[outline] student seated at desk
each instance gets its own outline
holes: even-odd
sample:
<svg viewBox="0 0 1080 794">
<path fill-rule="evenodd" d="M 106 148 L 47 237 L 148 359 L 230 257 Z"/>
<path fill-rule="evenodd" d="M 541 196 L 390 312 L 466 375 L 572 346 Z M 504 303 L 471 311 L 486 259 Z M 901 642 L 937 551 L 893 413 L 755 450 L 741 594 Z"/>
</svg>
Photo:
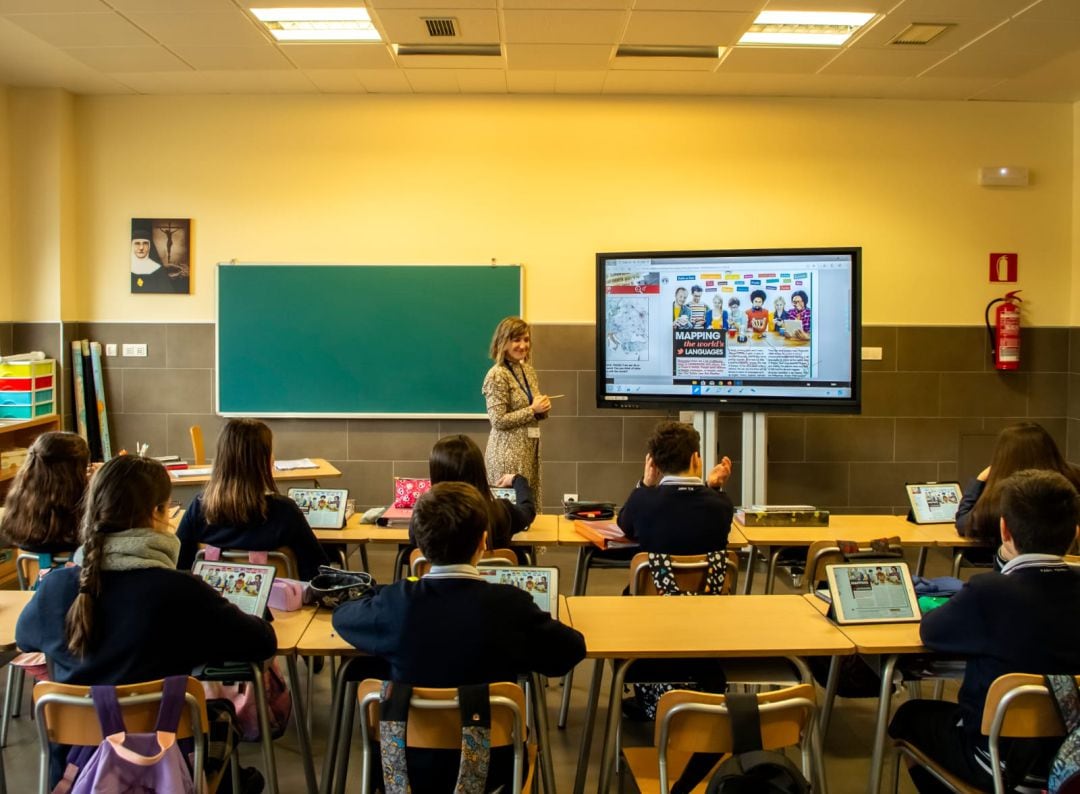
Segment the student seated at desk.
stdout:
<svg viewBox="0 0 1080 794">
<path fill-rule="evenodd" d="M 703 465 L 700 449 L 700 435 L 691 425 L 675 422 L 660 422 L 648 441 L 643 476 L 636 489 L 630 494 L 618 515 L 618 524 L 628 538 L 637 540 L 642 551 L 679 555 L 696 555 L 726 549 L 734 508 L 731 498 L 723 489 L 732 469 L 731 460 L 726 456 L 702 479 Z"/>
<path fill-rule="evenodd" d="M 18 471 L 5 501 L 5 511 L 0 528 L 0 535 L 4 540 L 26 551 L 42 554 L 64 554 L 72 552 L 78 547 L 82 503 L 87 487 L 90 455 L 86 440 L 73 432 L 47 432 L 37 437 L 28 450 L 27 459 Z"/>
<path fill-rule="evenodd" d="M 417 686 L 447 687 L 515 680 L 530 672 L 561 677 L 585 656 L 583 635 L 540 610 L 528 594 L 512 586 L 487 582 L 480 578 L 475 566 L 486 546 L 490 514 L 485 498 L 471 485 L 457 482 L 438 483 L 418 500 L 413 512 L 413 526 L 420 549 L 433 565 L 429 574 L 418 580 L 403 580 L 377 590 L 374 595 L 339 606 L 333 614 L 333 626 L 340 636 L 360 650 L 383 658 L 390 664 L 392 680 Z M 414 791 L 452 791 L 458 768 L 458 751 L 430 751 L 408 756 Z M 490 791 L 509 777 L 512 760 L 494 749 L 488 785 Z"/>
<path fill-rule="evenodd" d="M 103 465 L 91 482 L 82 533 L 83 545 L 75 556 L 76 567 L 59 568 L 48 575 L 19 617 L 15 638 L 21 650 L 43 652 L 49 660 L 54 681 L 83 685 L 139 683 L 174 675 L 188 675 L 197 665 L 219 661 L 262 661 L 274 655 L 278 643 L 270 624 L 257 617 L 246 615 L 199 579 L 175 569 L 180 544 L 169 528 L 168 511 L 171 483 L 165 468 L 155 460 L 138 456 L 119 456 Z M 260 790 L 258 773 L 252 771 L 250 792 Z M 59 777 L 59 762 L 53 772 Z"/>
<path fill-rule="evenodd" d="M 500 498 L 495 498 L 491 491 L 483 453 L 471 438 L 462 434 L 441 437 L 432 449 L 429 459 L 429 476 L 433 485 L 442 482 L 461 482 L 470 484 L 484 497 L 491 514 L 488 541 L 488 549 L 509 547 L 513 535 L 527 529 L 535 518 L 537 512 L 528 480 L 523 475 L 504 475 L 497 482 L 498 487 L 514 487 L 516 503 Z M 410 543 L 417 545 L 414 527 L 410 523 L 409 535 Z"/>
<path fill-rule="evenodd" d="M 181 542 L 179 567 L 186 570 L 192 567 L 199 544 L 250 551 L 269 551 L 284 547 L 290 549 L 296 557 L 299 578 L 306 581 L 317 575 L 319 566 L 327 563 L 327 558 L 298 506 L 290 498 L 279 495 L 273 476 L 272 434 L 268 426 L 258 420 L 233 418 L 229 420 L 219 436 L 213 469 L 204 493 L 195 498 L 181 520 L 177 533 Z"/>
<path fill-rule="evenodd" d="M 901 705 L 889 728 L 890 734 L 914 745 L 958 777 L 987 791 L 992 788 L 986 737 L 980 731 L 983 708 L 990 684 L 999 676 L 1010 673 L 1075 674 L 1080 670 L 1080 635 L 1074 630 L 1080 620 L 1080 570 L 1069 567 L 1061 558 L 1076 539 L 1080 512 L 1080 497 L 1070 481 L 1057 471 L 1023 470 L 1002 480 L 999 489 L 1001 552 L 1006 561 L 1002 571 L 975 575 L 954 598 L 922 617 L 920 633 L 923 644 L 932 650 L 969 657 L 957 704 L 940 701 L 913 700 Z M 1004 762 L 1014 778 L 1029 769 L 1036 790 L 1045 788 L 1048 765 L 1058 742 L 1018 741 L 1002 744 Z M 925 770 L 914 766 L 911 777 L 921 792 L 939 791 L 938 785 Z"/>
<path fill-rule="evenodd" d="M 955 525 L 960 536 L 983 540 L 991 549 L 999 545 L 1000 494 L 1003 481 L 1015 472 L 1025 469 L 1033 469 L 1055 471 L 1062 474 L 1080 491 L 1080 470 L 1066 462 L 1054 440 L 1041 425 L 1030 421 L 1008 426 L 1000 432 L 994 446 L 990 465 L 967 484 L 955 518 Z M 992 559 L 989 548 L 980 557 L 979 550 L 965 551 L 965 556 L 974 561 Z M 995 566 L 999 571 L 1004 563 L 999 554 L 995 561 Z"/>
</svg>

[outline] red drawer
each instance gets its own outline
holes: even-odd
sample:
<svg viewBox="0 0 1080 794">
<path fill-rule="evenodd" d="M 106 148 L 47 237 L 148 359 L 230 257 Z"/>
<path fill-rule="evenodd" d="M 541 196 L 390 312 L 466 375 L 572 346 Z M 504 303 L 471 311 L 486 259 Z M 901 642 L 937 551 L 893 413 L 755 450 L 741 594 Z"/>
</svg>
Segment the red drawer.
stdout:
<svg viewBox="0 0 1080 794">
<path fill-rule="evenodd" d="M 0 377 L 0 391 L 29 391 L 33 389 L 44 389 L 51 388 L 53 379 L 52 376 L 45 376 L 34 378 L 18 378 Z"/>
</svg>

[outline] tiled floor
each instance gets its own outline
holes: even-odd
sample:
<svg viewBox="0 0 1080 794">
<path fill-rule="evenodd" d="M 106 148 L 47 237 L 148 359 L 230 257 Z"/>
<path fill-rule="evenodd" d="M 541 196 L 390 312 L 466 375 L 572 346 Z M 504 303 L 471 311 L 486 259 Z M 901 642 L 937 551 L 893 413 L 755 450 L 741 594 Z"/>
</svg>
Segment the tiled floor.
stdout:
<svg viewBox="0 0 1080 794">
<path fill-rule="evenodd" d="M 827 778 L 831 794 L 853 794 L 866 792 L 876 700 L 840 699 L 837 704 L 826 746 Z M 551 736 L 558 792 L 572 792 L 588 680 L 587 669 L 583 667 L 576 676 L 569 724 L 564 731 L 555 730 L 554 723 L 561 691 L 558 681 L 552 681 L 548 696 L 552 726 Z M 37 777 L 36 734 L 24 708 L 24 716 L 13 721 L 3 757 L 7 772 L 8 790 L 14 794 L 36 791 Z M 304 791 L 304 781 L 294 733 L 290 730 L 275 746 L 281 791 L 287 794 Z M 328 715 L 329 675 L 325 672 L 316 678 L 313 743 L 317 771 L 321 770 Z M 625 571 L 594 571 L 590 576 L 589 594 L 614 594 L 621 591 L 626 579 Z M 543 557 L 543 563 L 558 566 L 564 573 L 564 591 L 569 590 L 574 564 L 574 552 L 551 547 Z M 373 547 L 369 554 L 376 577 L 387 582 L 393 557 L 390 547 Z M 651 728 L 640 730 L 640 725 L 627 728 L 625 741 L 630 745 L 651 742 Z M 931 553 L 928 575 L 946 574 L 950 562 L 943 554 Z M 261 766 L 259 750 L 255 744 L 243 747 L 243 763 Z M 350 771 L 348 792 L 360 791 L 355 764 Z M 597 766 L 595 752 L 586 791 L 595 790 Z M 892 775 L 890 762 L 883 777 L 883 790 L 889 790 Z M 899 790 L 905 794 L 914 790 L 903 773 Z M 755 582 L 755 590 L 760 590 L 762 576 Z M 358 758 L 358 749 L 354 746 L 354 758 Z M 785 591 L 782 583 L 776 591 Z"/>
</svg>

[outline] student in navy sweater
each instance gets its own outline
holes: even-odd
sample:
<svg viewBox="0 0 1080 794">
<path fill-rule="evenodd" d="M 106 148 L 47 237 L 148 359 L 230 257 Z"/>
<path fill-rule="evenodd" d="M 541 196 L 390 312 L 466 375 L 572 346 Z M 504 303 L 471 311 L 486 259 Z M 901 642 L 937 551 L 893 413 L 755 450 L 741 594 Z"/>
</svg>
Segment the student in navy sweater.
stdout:
<svg viewBox="0 0 1080 794">
<path fill-rule="evenodd" d="M 642 551 L 681 555 L 695 555 L 725 550 L 734 512 L 733 500 L 722 490 L 732 471 L 731 459 L 725 456 L 704 478 L 699 434 L 691 425 L 675 422 L 660 422 L 648 442 L 643 476 L 636 489 L 630 494 L 618 515 L 618 524 L 627 537 L 638 541 Z"/>
<path fill-rule="evenodd" d="M 987 743 L 979 728 L 988 688 L 997 677 L 1010 673 L 1080 673 L 1080 635 L 1074 630 L 1080 621 L 1080 571 L 1063 563 L 1062 557 L 1075 541 L 1080 520 L 1080 497 L 1070 481 L 1060 472 L 1028 469 L 1001 480 L 999 491 L 1001 553 L 1006 563 L 1001 571 L 974 576 L 955 597 L 923 617 L 920 632 L 923 643 L 935 651 L 970 656 L 957 703 L 916 700 L 901 705 L 890 726 L 890 735 L 910 742 L 961 779 L 987 790 L 992 788 Z M 1056 741 L 1003 743 L 1006 766 L 1014 780 L 1027 772 L 1031 783 L 1044 789 L 1047 769 Z M 942 790 L 924 769 L 913 767 L 912 778 L 921 792 Z"/>
<path fill-rule="evenodd" d="M 83 685 L 135 683 L 189 673 L 200 664 L 223 661 L 262 661 L 275 654 L 277 642 L 273 628 L 260 618 L 246 615 L 201 581 L 175 569 L 180 543 L 170 531 L 167 512 L 171 487 L 168 474 L 160 462 L 137 456 L 118 456 L 104 465 L 91 481 L 82 532 L 83 544 L 75 556 L 77 567 L 57 568 L 48 574 L 18 620 L 15 639 L 22 650 L 43 652 L 51 663 L 53 681 Z"/>
<path fill-rule="evenodd" d="M 412 524 L 421 550 L 432 563 L 431 572 L 418 581 L 403 580 L 379 589 L 373 596 L 343 604 L 333 613 L 333 626 L 340 636 L 358 649 L 388 661 L 393 680 L 418 686 L 447 687 L 517 680 L 519 676 L 532 672 L 561 677 L 585 657 L 583 635 L 542 612 L 527 593 L 511 586 L 486 582 L 479 577 L 475 566 L 485 548 L 490 514 L 484 498 L 471 484 L 446 482 L 437 484 L 416 502 Z M 414 791 L 452 791 L 458 768 L 458 751 L 434 751 L 416 758 L 410 752 L 409 763 Z M 488 791 L 507 779 L 510 767 L 493 752 Z"/>
<path fill-rule="evenodd" d="M 181 543 L 179 568 L 190 569 L 200 544 L 251 551 L 268 551 L 285 547 L 293 552 L 299 565 L 298 577 L 309 581 L 328 560 L 299 507 L 290 499 L 279 494 L 273 477 L 272 432 L 263 422 L 250 419 L 230 419 L 219 436 L 212 474 L 204 492 L 195 498 L 181 520 L 177 533 Z"/>
</svg>

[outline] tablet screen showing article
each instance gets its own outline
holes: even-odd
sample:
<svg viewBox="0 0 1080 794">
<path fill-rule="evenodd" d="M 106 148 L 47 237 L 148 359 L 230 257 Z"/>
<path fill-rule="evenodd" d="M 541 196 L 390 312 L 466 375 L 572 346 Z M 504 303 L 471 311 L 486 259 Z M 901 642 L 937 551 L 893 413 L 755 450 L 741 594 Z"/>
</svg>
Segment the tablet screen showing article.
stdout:
<svg viewBox="0 0 1080 794">
<path fill-rule="evenodd" d="M 550 614 L 553 619 L 558 617 L 558 568 L 515 566 L 480 566 L 478 571 L 488 582 L 511 585 L 528 593 L 540 609 Z"/>
<path fill-rule="evenodd" d="M 962 491 L 958 482 L 929 482 L 927 483 L 909 483 L 905 486 L 910 503 L 914 520 L 918 524 L 953 523 L 962 497 Z"/>
<path fill-rule="evenodd" d="M 826 566 L 831 601 L 835 610 L 835 617 L 838 624 L 908 622 L 920 621 L 921 617 L 908 568 L 905 562 L 891 562 L 887 561 L 830 565 Z"/>
<path fill-rule="evenodd" d="M 205 582 L 226 599 L 248 614 L 262 617 L 266 608 L 276 571 L 275 566 L 246 563 L 221 562 L 198 560 L 192 568 L 192 573 Z"/>
</svg>

